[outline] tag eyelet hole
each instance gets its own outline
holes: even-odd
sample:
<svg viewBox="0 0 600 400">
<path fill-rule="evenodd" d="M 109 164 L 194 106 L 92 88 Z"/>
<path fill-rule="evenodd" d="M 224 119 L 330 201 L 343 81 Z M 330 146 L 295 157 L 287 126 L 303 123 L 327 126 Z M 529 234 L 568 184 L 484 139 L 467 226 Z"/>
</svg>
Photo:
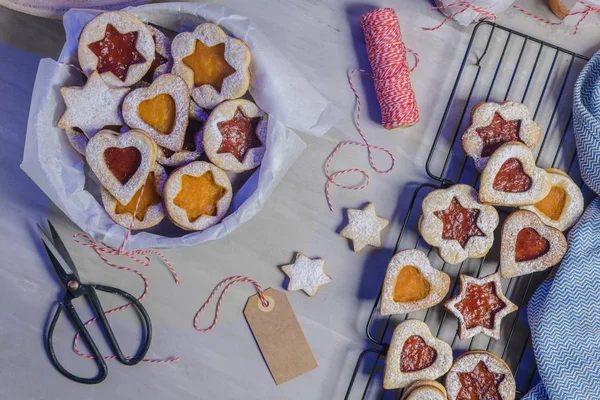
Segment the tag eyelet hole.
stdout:
<svg viewBox="0 0 600 400">
<path fill-rule="evenodd" d="M 269 312 L 274 308 L 275 304 L 274 300 L 271 296 L 265 295 L 265 299 L 266 299 L 268 306 L 264 307 L 261 301 L 260 296 L 257 301 L 258 309 L 262 311 L 263 312 Z"/>
</svg>

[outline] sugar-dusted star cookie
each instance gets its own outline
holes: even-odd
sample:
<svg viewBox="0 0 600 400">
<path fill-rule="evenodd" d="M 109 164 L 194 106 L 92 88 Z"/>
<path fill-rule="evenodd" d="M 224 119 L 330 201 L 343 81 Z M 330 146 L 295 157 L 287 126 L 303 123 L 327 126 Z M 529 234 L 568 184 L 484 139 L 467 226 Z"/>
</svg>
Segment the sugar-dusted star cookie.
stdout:
<svg viewBox="0 0 600 400">
<path fill-rule="evenodd" d="M 381 247 L 381 239 L 380 234 L 383 229 L 389 224 L 388 220 L 381 218 L 376 215 L 374 203 L 370 203 L 362 209 L 348 209 L 348 215 L 349 223 L 340 233 L 341 236 L 351 240 L 355 252 L 360 252 L 365 246 L 370 245 L 376 247 Z"/>
<path fill-rule="evenodd" d="M 320 258 L 314 259 L 310 259 L 298 251 L 294 264 L 285 265 L 281 267 L 284 273 L 290 278 L 287 290 L 289 291 L 304 290 L 309 296 L 314 297 L 319 286 L 326 284 L 332 281 L 331 277 L 324 272 L 324 268 L 325 260 Z"/>
<path fill-rule="evenodd" d="M 85 85 L 81 87 L 61 87 L 60 90 L 66 105 L 66 110 L 57 123 L 57 127 L 64 129 L 71 128 L 78 128 L 91 138 L 93 135 L 106 126 L 120 126 L 124 124 L 123 120 L 119 111 L 120 104 L 124 98 L 129 92 L 129 88 L 120 88 L 108 86 L 97 72 L 93 72 L 90 76 Z"/>
</svg>

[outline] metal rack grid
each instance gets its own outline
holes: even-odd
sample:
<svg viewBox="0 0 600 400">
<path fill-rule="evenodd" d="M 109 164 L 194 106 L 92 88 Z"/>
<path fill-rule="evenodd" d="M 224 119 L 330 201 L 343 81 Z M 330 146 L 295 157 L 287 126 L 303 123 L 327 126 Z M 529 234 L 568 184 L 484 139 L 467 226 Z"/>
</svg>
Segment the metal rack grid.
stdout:
<svg viewBox="0 0 600 400">
<path fill-rule="evenodd" d="M 422 199 L 432 190 L 463 182 L 477 188 L 479 175 L 462 149 L 458 138 L 468 123 L 467 111 L 480 102 L 514 100 L 524 103 L 533 113 L 532 117 L 543 128 L 541 144 L 535 149 L 537 166 L 558 168 L 567 172 L 581 187 L 587 202 L 591 201 L 592 193 L 583 184 L 579 172 L 572 129 L 571 99 L 574 81 L 588 58 L 535 38 L 490 22 L 480 22 L 474 29 L 429 154 L 425 170 L 435 183 L 424 183 L 416 187 L 408 208 L 394 251 L 413 247 L 426 251 L 433 266 L 449 274 L 453 282 L 447 298 L 456 293 L 459 274 L 484 276 L 499 270 L 499 240 L 487 256 L 481 259 L 468 259 L 459 265 L 449 265 L 439 258 L 436 253 L 419 235 L 417 226 Z M 360 354 L 344 398 L 357 398 L 362 387 L 362 398 L 398 398 L 403 391 L 384 391 L 380 385 L 373 385 L 373 380 L 381 381 L 384 363 L 393 330 L 389 328 L 408 318 L 417 318 L 425 321 L 436 336 L 451 343 L 455 356 L 467 350 L 485 349 L 501 356 L 513 370 L 517 385 L 517 399 L 528 391 L 537 372 L 530 341 L 530 332 L 526 322 L 526 304 L 533 293 L 548 273 L 537 273 L 502 281 L 504 293 L 519 307 L 519 311 L 510 315 L 504 320 L 501 339 L 497 341 L 480 335 L 465 341 L 458 340 L 456 318 L 448 317 L 442 304 L 426 310 L 408 314 L 383 317 L 378 312 L 381 290 L 376 299 L 366 326 L 366 334 L 370 347 Z M 508 209 L 499 209 L 501 221 L 508 215 Z M 499 237 L 499 228 L 494 237 Z"/>
</svg>

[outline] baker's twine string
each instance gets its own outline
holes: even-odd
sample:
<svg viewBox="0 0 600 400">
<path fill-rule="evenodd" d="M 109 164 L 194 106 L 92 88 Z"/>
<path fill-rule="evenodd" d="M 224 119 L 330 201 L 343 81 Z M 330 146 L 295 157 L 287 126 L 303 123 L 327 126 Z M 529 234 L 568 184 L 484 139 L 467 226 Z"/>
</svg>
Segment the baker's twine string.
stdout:
<svg viewBox="0 0 600 400">
<path fill-rule="evenodd" d="M 488 20 L 492 22 L 496 20 L 496 15 L 489 10 L 490 6 L 481 7 L 474 5 L 467 1 L 461 1 L 440 6 L 432 7 L 431 10 L 443 10 L 452 7 L 462 7 L 459 10 L 448 16 L 438 25 L 434 27 L 430 28 L 426 27 L 422 27 L 423 30 L 430 31 L 436 30 L 442 27 L 445 23 L 459 15 L 468 10 L 472 10 L 484 16 L 480 20 Z"/>
<path fill-rule="evenodd" d="M 78 71 L 82 74 L 85 75 L 84 71 L 82 69 L 75 65 L 70 63 L 62 62 L 57 62 L 60 64 L 68 66 L 73 68 Z"/>
<path fill-rule="evenodd" d="M 588 16 L 592 12 L 600 14 L 600 8 L 592 5 L 582 0 L 578 0 L 577 3 L 581 4 L 587 8 L 581 11 L 572 12 L 568 13 L 565 17 L 577 15 L 581 15 L 581 16 L 575 25 L 572 35 L 577 34 L 581 24 Z M 526 10 L 522 8 L 515 5 L 514 8 L 526 15 L 544 24 L 551 25 L 561 25 L 564 21 L 556 22 L 549 21 Z"/>
<path fill-rule="evenodd" d="M 360 120 L 362 102 L 353 82 L 353 75 L 358 72 L 373 79 L 378 100 L 380 104 L 382 115 L 382 125 L 387 129 L 393 127 L 413 124 L 418 121 L 418 111 L 415 98 L 410 83 L 410 74 L 418 65 L 420 58 L 416 52 L 406 49 L 402 40 L 397 16 L 393 10 L 384 9 L 375 11 L 360 19 L 365 35 L 367 48 L 373 73 L 357 68 L 349 72 L 348 78 L 350 87 L 354 94 L 357 106 L 354 121 L 357 131 L 363 142 L 345 141 L 339 143 L 328 157 L 325 167 L 327 182 L 325 188 L 325 193 L 328 206 L 330 210 L 334 210 L 331 198 L 331 184 L 344 189 L 355 191 L 360 191 L 366 188 L 370 182 L 370 177 L 365 170 L 358 168 L 350 168 L 331 173 L 331 166 L 337 153 L 346 146 L 353 146 L 367 148 L 369 163 L 372 169 L 379 174 L 388 174 L 393 170 L 396 161 L 391 151 L 383 147 L 371 145 L 367 139 L 361 127 Z M 336 179 L 341 176 L 350 173 L 359 173 L 363 178 L 362 183 L 354 186 L 349 186 L 339 183 Z M 379 168 L 372 159 L 374 150 L 380 151 L 388 155 L 392 164 L 387 169 Z M 415 65 L 409 69 L 406 57 L 408 52 L 415 57 Z"/>
<path fill-rule="evenodd" d="M 162 259 L 169 269 L 176 284 L 180 286 L 180 281 L 178 275 L 173 267 L 166 257 L 158 251 L 150 249 L 144 250 L 123 251 L 129 240 L 135 217 L 146 186 L 145 183 L 142 187 L 134 212 L 125 237 L 119 249 L 116 250 L 103 243 L 98 243 L 86 234 L 78 233 L 73 235 L 73 240 L 82 246 L 92 248 L 105 263 L 110 266 L 119 270 L 132 272 L 138 275 L 144 282 L 144 290 L 138 300 L 142 301 L 148 293 L 149 287 L 149 282 L 147 278 L 141 271 L 118 264 L 109 261 L 106 255 L 119 256 L 125 256 L 145 267 L 149 267 L 151 263 L 149 254 L 155 255 Z M 77 355 L 90 359 L 95 359 L 95 356 L 79 351 L 78 344 L 80 334 L 76 333 L 73 343 L 73 349 Z M 164 359 L 144 359 L 143 362 L 152 363 L 166 363 L 178 361 L 180 357 L 172 357 Z M 118 311 L 124 310 L 132 306 L 132 302 L 103 312 L 107 316 Z M 85 327 L 94 322 L 99 318 L 93 317 L 84 323 Z M 116 358 L 115 354 L 103 358 L 107 360 Z M 128 360 L 133 356 L 127 356 Z"/>
<path fill-rule="evenodd" d="M 195 315 L 193 322 L 195 329 L 201 332 L 210 332 L 217 324 L 221 306 L 224 297 L 229 288 L 235 284 L 238 283 L 248 282 L 254 285 L 258 293 L 262 306 L 266 308 L 270 305 L 267 300 L 264 292 L 260 284 L 252 279 L 244 276 L 232 276 L 221 281 L 212 291 L 208 298 Z M 215 296 L 224 285 L 224 287 L 218 299 L 213 321 L 209 327 L 201 328 L 198 324 L 198 320 L 200 315 L 211 302 Z"/>
</svg>

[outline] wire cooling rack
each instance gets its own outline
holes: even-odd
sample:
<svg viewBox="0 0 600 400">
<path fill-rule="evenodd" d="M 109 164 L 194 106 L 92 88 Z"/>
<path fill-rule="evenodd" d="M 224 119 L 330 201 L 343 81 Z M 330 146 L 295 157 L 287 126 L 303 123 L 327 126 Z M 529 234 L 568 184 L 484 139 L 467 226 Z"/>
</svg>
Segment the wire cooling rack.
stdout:
<svg viewBox="0 0 600 400">
<path fill-rule="evenodd" d="M 563 169 L 580 185 L 587 201 L 591 200 L 592 194 L 583 184 L 579 172 L 572 129 L 571 99 L 574 82 L 588 58 L 538 39 L 490 22 L 481 22 L 474 29 L 426 163 L 426 172 L 434 182 L 421 184 L 415 189 L 394 250 L 417 248 L 428 254 L 432 266 L 449 274 L 452 282 L 448 297 L 456 295 L 459 273 L 481 277 L 497 271 L 499 267 L 499 229 L 495 233 L 496 243 L 486 257 L 479 259 L 468 259 L 459 265 L 446 264 L 419 235 L 417 226 L 422 200 L 432 190 L 462 183 L 477 187 L 479 175 L 462 149 L 460 142 L 461 133 L 469 122 L 469 113 L 473 106 L 483 101 L 496 101 L 515 100 L 527 105 L 534 119 L 543 129 L 541 144 L 534 150 L 537 166 Z M 511 314 L 503 320 L 501 338 L 497 341 L 480 334 L 465 341 L 458 340 L 456 319 L 447 313 L 442 303 L 430 309 L 408 314 L 383 317 L 379 314 L 380 290 L 366 326 L 366 334 L 369 345 L 359 356 L 346 393 L 345 399 L 399 398 L 402 390 L 384 391 L 382 385 L 383 368 L 393 329 L 400 322 L 409 318 L 421 319 L 427 323 L 433 334 L 451 344 L 455 357 L 468 350 L 486 349 L 502 357 L 513 371 L 517 385 L 517 399 L 527 392 L 536 378 L 536 368 L 526 318 L 526 306 L 533 293 L 548 273 L 541 272 L 502 281 L 504 293 L 519 307 L 519 311 Z M 500 226 L 510 210 L 499 209 L 501 219 Z"/>
</svg>

